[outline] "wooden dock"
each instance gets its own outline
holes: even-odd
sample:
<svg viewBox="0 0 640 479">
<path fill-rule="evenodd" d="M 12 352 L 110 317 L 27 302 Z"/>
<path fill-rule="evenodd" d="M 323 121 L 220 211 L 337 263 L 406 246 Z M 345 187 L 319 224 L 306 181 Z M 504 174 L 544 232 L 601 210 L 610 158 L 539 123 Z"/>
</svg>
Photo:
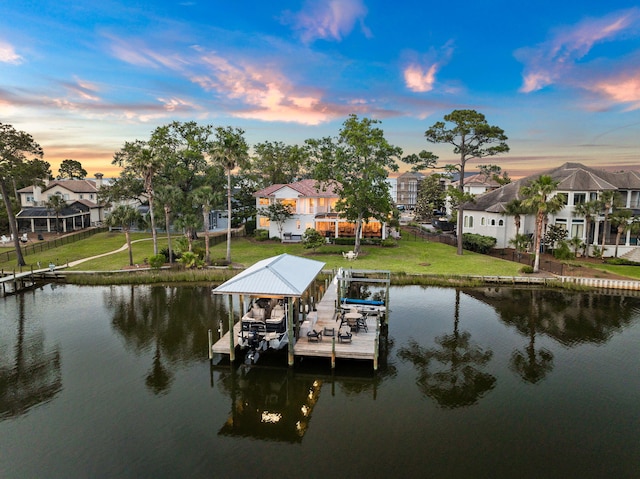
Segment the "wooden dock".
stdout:
<svg viewBox="0 0 640 479">
<path fill-rule="evenodd" d="M 49 269 L 38 269 L 17 273 L 14 271 L 10 273 L 1 272 L 4 273 L 0 277 L 0 285 L 2 296 L 14 295 L 27 290 L 32 289 L 45 282 L 48 278 L 55 277 L 55 272 Z"/>
<path fill-rule="evenodd" d="M 357 332 L 353 331 L 351 343 L 343 343 L 338 341 L 337 333 L 340 325 L 336 315 L 337 295 L 338 285 L 336 279 L 329 284 L 324 296 L 316 304 L 316 310 L 309 312 L 299 328 L 299 336 L 294 345 L 293 352 L 294 356 L 307 357 L 321 357 L 332 358 L 331 366 L 335 367 L 335 359 L 348 359 L 369 360 L 373 362 L 374 370 L 377 370 L 378 349 L 380 329 L 378 316 L 367 317 L 367 331 L 361 330 Z M 212 353 L 230 355 L 230 332 L 226 332 L 212 347 Z M 334 329 L 336 335 L 332 337 L 323 334 L 322 339 L 318 341 L 308 341 L 306 333 L 311 330 L 321 331 L 324 333 L 325 328 Z M 233 327 L 234 342 L 237 346 L 237 339 L 240 329 L 240 323 L 238 320 Z"/>
</svg>

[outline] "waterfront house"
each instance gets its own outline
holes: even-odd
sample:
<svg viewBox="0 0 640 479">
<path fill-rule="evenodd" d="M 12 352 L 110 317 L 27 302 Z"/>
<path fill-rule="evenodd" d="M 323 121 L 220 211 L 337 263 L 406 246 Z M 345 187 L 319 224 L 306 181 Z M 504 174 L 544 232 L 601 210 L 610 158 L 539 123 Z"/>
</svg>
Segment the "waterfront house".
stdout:
<svg viewBox="0 0 640 479">
<path fill-rule="evenodd" d="M 610 172 L 585 166 L 579 163 L 566 163 L 561 166 L 526 177 L 476 197 L 475 202 L 464 205 L 463 232 L 480 234 L 497 238 L 496 248 L 509 247 L 509 241 L 516 235 L 514 218 L 505 214 L 507 204 L 515 199 L 522 199 L 521 188 L 542 175 L 548 175 L 559 182 L 557 190 L 554 194 L 563 193 L 567 200 L 564 208 L 557 213 L 547 217 L 547 225 L 554 225 L 564 228 L 568 231 L 568 238 L 577 237 L 590 245 L 598 245 L 602 243 L 602 235 L 605 235 L 605 256 L 613 256 L 616 232 L 609 222 L 604 229 L 604 213 L 594 216 L 590 231 L 586 231 L 586 219 L 575 212 L 576 205 L 600 198 L 604 191 L 615 191 L 620 207 L 631 210 L 634 217 L 640 216 L 640 172 L 632 171 Z M 637 238 L 627 229 L 620 242 L 619 255 L 629 252 L 637 247 Z M 521 224 L 519 233 L 532 235 L 535 231 L 535 214 L 521 215 Z"/>
<path fill-rule="evenodd" d="M 309 179 L 286 184 L 275 184 L 254 193 L 256 198 L 257 218 L 257 228 L 269 230 L 269 237 L 279 237 L 280 233 L 277 226 L 265 216 L 260 214 L 260 210 L 265 208 L 274 202 L 279 202 L 290 206 L 293 216 L 284 222 L 283 229 L 283 240 L 299 241 L 307 228 L 314 228 L 326 237 L 355 237 L 355 224 L 341 217 L 335 210 L 335 205 L 339 198 L 331 185 L 325 185 L 325 189 L 317 186 L 317 181 Z M 388 233 L 386 224 L 371 218 L 368 223 L 363 223 L 362 237 L 386 239 Z"/>
</svg>

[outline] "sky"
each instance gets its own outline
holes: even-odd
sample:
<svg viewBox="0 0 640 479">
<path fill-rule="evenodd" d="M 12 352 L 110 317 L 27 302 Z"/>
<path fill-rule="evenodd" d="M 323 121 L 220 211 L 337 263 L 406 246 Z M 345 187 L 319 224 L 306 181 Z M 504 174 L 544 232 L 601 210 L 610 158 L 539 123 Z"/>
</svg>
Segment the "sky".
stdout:
<svg viewBox="0 0 640 479">
<path fill-rule="evenodd" d="M 155 127 L 175 121 L 194 121 L 204 125 L 241 127 L 250 146 L 267 140 L 302 145 L 306 139 L 337 135 L 348 114 L 378 119 L 388 141 L 409 154 L 425 149 L 439 155 L 439 166 L 456 161 L 452 146 L 426 143 L 424 131 L 455 109 L 474 109 L 484 114 L 489 124 L 501 127 L 508 137 L 509 153 L 468 163 L 467 171 L 480 164 L 497 164 L 514 179 L 572 161 L 610 170 L 640 170 L 640 8 L 636 2 L 613 0 L 466 1 L 449 2 L 361 0 L 253 1 L 185 0 L 170 1 L 0 0 L 0 121 L 30 134 L 42 147 L 55 175 L 62 159 L 79 160 L 89 174 L 117 175 L 112 156 L 128 141 L 148 139 Z M 400 173 L 410 169 L 401 163 Z"/>
</svg>

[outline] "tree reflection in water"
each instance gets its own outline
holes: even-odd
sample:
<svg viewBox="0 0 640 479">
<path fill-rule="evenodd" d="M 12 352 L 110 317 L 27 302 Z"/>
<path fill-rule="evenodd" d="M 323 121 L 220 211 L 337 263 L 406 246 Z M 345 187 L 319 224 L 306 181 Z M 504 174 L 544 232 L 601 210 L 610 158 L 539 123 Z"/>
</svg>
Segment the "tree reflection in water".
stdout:
<svg viewBox="0 0 640 479">
<path fill-rule="evenodd" d="M 56 394 L 62 390 L 61 355 L 57 347 L 51 351 L 46 351 L 43 331 L 38 325 L 30 324 L 28 329 L 24 311 L 24 295 L 16 295 L 19 312 L 13 359 L 2 355 L 3 344 L 10 336 L 3 333 L 0 339 L 0 419 L 19 416 L 25 413 L 35 406 L 50 401 Z"/>
<path fill-rule="evenodd" d="M 471 341 L 471 335 L 468 331 L 459 332 L 460 300 L 460 290 L 456 289 L 455 299 L 454 328 L 453 333 L 438 337 L 434 340 L 441 348 L 423 348 L 416 340 L 409 341 L 409 345 L 400 349 L 397 355 L 402 359 L 413 363 L 419 374 L 417 383 L 422 393 L 433 399 L 441 406 L 447 408 L 456 408 L 469 406 L 475 404 L 482 396 L 495 387 L 496 378 L 492 375 L 478 369 L 485 365 L 491 360 L 493 353 L 490 349 L 486 351 Z"/>
<path fill-rule="evenodd" d="M 154 350 L 153 359 L 148 373 L 145 378 L 145 385 L 155 394 L 165 394 L 169 390 L 172 383 L 175 369 L 178 365 L 206 359 L 208 343 L 207 329 L 216 329 L 217 319 L 227 317 L 227 311 L 220 297 L 214 297 L 209 287 L 138 286 L 120 287 L 113 286 L 104 296 L 106 307 L 112 310 L 112 326 L 125 339 L 127 346 L 139 352 Z"/>
</svg>

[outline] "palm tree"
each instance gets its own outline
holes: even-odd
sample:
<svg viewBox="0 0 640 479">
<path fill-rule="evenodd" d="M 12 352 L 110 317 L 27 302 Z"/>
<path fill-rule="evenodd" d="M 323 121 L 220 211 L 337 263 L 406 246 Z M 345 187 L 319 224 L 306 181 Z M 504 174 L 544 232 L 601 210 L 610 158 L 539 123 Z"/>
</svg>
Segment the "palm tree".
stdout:
<svg viewBox="0 0 640 479">
<path fill-rule="evenodd" d="M 516 251 L 517 256 L 519 261 L 520 260 L 522 252 L 526 249 L 530 241 L 529 235 L 524 234 L 516 234 L 516 236 L 510 240 L 509 239 L 509 244 L 513 245 Z"/>
<path fill-rule="evenodd" d="M 183 214 L 177 218 L 176 217 L 175 223 L 177 227 L 183 229 L 186 238 L 188 243 L 188 251 L 192 253 L 193 247 L 193 240 L 196 232 L 200 225 L 200 220 L 196 214 L 189 212 Z"/>
<path fill-rule="evenodd" d="M 524 207 L 521 200 L 517 198 L 515 198 L 504 205 L 504 210 L 503 214 L 509 216 L 513 216 L 514 220 L 515 230 L 515 237 L 518 237 L 520 226 L 521 228 L 521 215 L 528 212 Z"/>
<path fill-rule="evenodd" d="M 610 219 L 612 226 L 616 227 L 616 231 L 615 252 L 614 257 L 618 258 L 618 248 L 621 235 L 629 228 L 632 216 L 632 211 L 628 209 L 618 209 L 613 212 Z"/>
<path fill-rule="evenodd" d="M 155 176 L 157 171 L 161 165 L 161 156 L 158 152 L 162 147 L 153 148 L 146 142 L 137 140 L 133 142 L 126 142 L 123 148 L 118 152 L 114 156 L 113 164 L 128 168 L 137 176 L 142 177 L 144 188 L 149 204 L 149 209 L 154 251 L 154 255 L 158 254 L 157 234 L 156 230 L 154 214 L 154 202 L 155 198 L 154 183 Z"/>
<path fill-rule="evenodd" d="M 165 226 L 168 245 L 169 263 L 173 263 L 173 254 L 170 229 L 171 227 L 171 222 L 170 222 L 172 210 L 182 202 L 183 198 L 182 190 L 175 186 L 169 185 L 159 188 L 156 192 L 156 197 L 158 201 L 163 207 L 165 219 Z"/>
<path fill-rule="evenodd" d="M 210 220 L 209 222 L 210 213 L 213 207 L 221 202 L 221 195 L 217 192 L 215 192 L 211 186 L 206 185 L 198 188 L 192 192 L 192 199 L 194 203 L 202 207 L 203 220 L 205 240 L 205 260 L 206 264 L 210 264 Z"/>
<path fill-rule="evenodd" d="M 608 190 L 602 192 L 600 196 L 600 203 L 604 216 L 602 235 L 602 241 L 601 246 L 600 257 L 603 258 L 604 257 L 606 236 L 609 216 L 614 205 L 615 197 L 615 190 Z"/>
<path fill-rule="evenodd" d="M 54 212 L 56 219 L 56 232 L 60 234 L 59 227 L 59 217 L 61 212 L 67 205 L 65 201 L 61 195 L 55 194 L 50 197 L 46 203 L 46 208 Z"/>
<path fill-rule="evenodd" d="M 596 200 L 586 202 L 577 204 L 574 208 L 574 215 L 584 217 L 585 223 L 585 241 L 584 239 L 585 247 L 585 256 L 589 256 L 590 253 L 589 248 L 592 241 L 591 236 L 591 227 L 594 218 L 600 209 L 600 203 Z"/>
<path fill-rule="evenodd" d="M 129 255 L 129 265 L 133 267 L 133 257 L 130 234 L 130 231 L 133 226 L 139 224 L 142 220 L 142 216 L 136 208 L 128 205 L 121 205 L 117 207 L 106 217 L 105 222 L 108 227 L 121 227 L 125 234 Z"/>
<path fill-rule="evenodd" d="M 227 175 L 227 236 L 226 262 L 231 264 L 231 223 L 232 219 L 231 200 L 232 195 L 231 186 L 231 171 L 237 167 L 244 168 L 248 166 L 249 159 L 248 150 L 248 145 L 243 136 L 245 131 L 239 128 L 225 127 L 227 128 L 219 127 L 215 130 L 217 139 L 210 153 L 213 160 L 225 168 Z"/>
<path fill-rule="evenodd" d="M 536 213 L 536 233 L 534 243 L 535 253 L 535 257 L 533 269 L 535 273 L 539 272 L 540 256 L 540 245 L 542 238 L 543 226 L 548 214 L 553 214 L 564 208 L 566 197 L 562 192 L 552 196 L 557 187 L 559 182 L 548 175 L 541 175 L 538 179 L 533 181 L 528 185 L 521 188 L 521 193 L 524 198 L 523 202 L 523 206 L 530 209 Z"/>
</svg>

